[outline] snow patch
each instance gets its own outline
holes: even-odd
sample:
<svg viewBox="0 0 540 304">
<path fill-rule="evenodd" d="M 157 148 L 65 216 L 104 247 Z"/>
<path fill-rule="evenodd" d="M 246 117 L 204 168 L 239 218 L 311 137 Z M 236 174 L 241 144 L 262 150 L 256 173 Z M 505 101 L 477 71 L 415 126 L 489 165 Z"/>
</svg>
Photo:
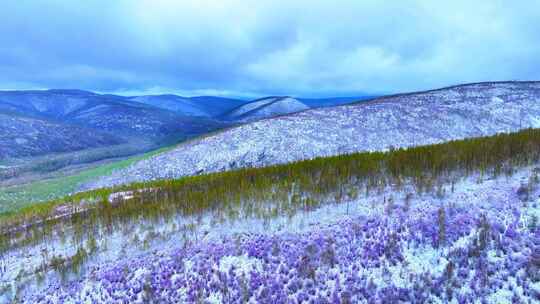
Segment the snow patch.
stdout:
<svg viewBox="0 0 540 304">
<path fill-rule="evenodd" d="M 250 271 L 254 270 L 258 271 L 262 271 L 262 263 L 258 259 L 250 257 L 246 255 L 240 256 L 226 256 L 220 259 L 219 266 L 219 270 L 222 272 L 229 272 L 232 266 L 234 269 L 235 273 L 239 276 L 243 274 L 248 275 Z"/>
</svg>

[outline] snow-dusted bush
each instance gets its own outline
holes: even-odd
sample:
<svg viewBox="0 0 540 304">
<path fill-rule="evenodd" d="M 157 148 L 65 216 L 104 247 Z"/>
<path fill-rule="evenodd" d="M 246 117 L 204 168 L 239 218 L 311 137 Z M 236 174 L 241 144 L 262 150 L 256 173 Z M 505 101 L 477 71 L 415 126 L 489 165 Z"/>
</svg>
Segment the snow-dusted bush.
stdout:
<svg viewBox="0 0 540 304">
<path fill-rule="evenodd" d="M 540 300 L 538 270 L 540 266 L 540 231 L 533 232 L 522 227 L 508 234 L 509 227 L 519 222 L 519 216 L 504 220 L 497 212 L 482 215 L 474 208 L 445 214 L 445 243 L 440 240 L 441 209 L 431 208 L 420 213 L 412 213 L 396 210 L 392 218 L 356 217 L 326 226 L 316 226 L 304 233 L 291 233 L 233 236 L 210 242 L 203 242 L 179 248 L 167 254 L 120 261 L 97 268 L 82 281 L 66 286 L 51 286 L 44 293 L 28 299 L 28 303 L 56 303 L 60 301 L 76 302 L 145 303 L 152 300 L 156 303 L 401 303 L 445 302 L 470 303 L 478 300 L 490 303 L 513 302 L 533 303 Z"/>
</svg>

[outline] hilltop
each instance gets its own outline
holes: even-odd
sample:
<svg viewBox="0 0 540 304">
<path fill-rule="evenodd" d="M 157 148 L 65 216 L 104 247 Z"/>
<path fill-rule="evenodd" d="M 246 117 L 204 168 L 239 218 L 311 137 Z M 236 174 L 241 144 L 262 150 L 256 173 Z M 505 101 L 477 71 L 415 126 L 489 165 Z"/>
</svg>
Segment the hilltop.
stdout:
<svg viewBox="0 0 540 304">
<path fill-rule="evenodd" d="M 139 181 L 144 181 L 228 170 L 245 167 L 259 167 L 317 157 L 344 154 L 362 151 L 373 151 L 437 143 L 457 139 L 489 135 L 540 126 L 540 82 L 490 82 L 455 86 L 442 89 L 383 97 L 343 106 L 320 108 L 258 121 L 222 131 L 216 134 L 184 143 L 172 150 L 139 162 L 84 187 L 97 188 Z"/>
<path fill-rule="evenodd" d="M 276 116 L 293 113 L 309 109 L 311 108 L 297 99 L 290 97 L 267 97 L 265 98 L 258 99 L 238 107 L 225 114 L 223 117 L 226 120 L 245 122 L 253 121 Z"/>
</svg>

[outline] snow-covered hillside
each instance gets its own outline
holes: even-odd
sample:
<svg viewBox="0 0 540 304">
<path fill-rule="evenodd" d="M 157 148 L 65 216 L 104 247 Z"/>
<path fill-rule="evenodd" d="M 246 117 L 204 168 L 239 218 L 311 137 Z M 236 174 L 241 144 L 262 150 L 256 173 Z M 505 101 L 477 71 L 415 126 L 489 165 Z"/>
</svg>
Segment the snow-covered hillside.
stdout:
<svg viewBox="0 0 540 304">
<path fill-rule="evenodd" d="M 48 90 L 44 91 L 0 91 L 0 113 L 14 114 L 27 117 L 42 119 L 56 123 L 61 123 L 69 127 L 73 125 L 113 133 L 117 136 L 144 136 L 151 139 L 187 133 L 201 134 L 209 130 L 215 130 L 220 124 L 213 120 L 201 118 L 194 118 L 189 115 L 181 115 L 175 112 L 133 101 L 121 96 L 96 94 L 92 92 L 76 90 Z"/>
<path fill-rule="evenodd" d="M 11 113 L 8 115 L 0 113 L 0 160 L 10 158 L 30 156 L 58 152 L 63 152 L 76 151 L 85 149 L 118 145 L 122 143 L 123 139 L 112 134 L 93 129 L 70 125 L 63 124 L 36 118 L 22 116 Z"/>
<path fill-rule="evenodd" d="M 208 117 L 192 117 L 196 114 L 187 115 L 134 101 L 122 96 L 96 93 L 78 90 L 36 90 L 34 91 L 0 91 L 0 125 L 5 125 L 0 130 L 0 150 L 8 151 L 0 154 L 0 158 L 7 156 L 14 158 L 32 156 L 41 156 L 56 152 L 71 152 L 89 148 L 111 146 L 120 142 L 139 143 L 140 139 L 154 142 L 156 147 L 172 140 L 182 140 L 211 131 L 226 125 Z"/>
<path fill-rule="evenodd" d="M 174 95 L 148 95 L 144 96 L 138 96 L 131 99 L 131 100 L 165 109 L 184 115 L 196 116 L 211 117 L 203 108 L 199 106 L 194 102 L 189 99 Z"/>
<path fill-rule="evenodd" d="M 428 144 L 469 137 L 489 135 L 532 127 L 540 127 L 540 82 L 502 82 L 461 85 L 437 90 L 391 96 L 351 105 L 309 110 L 289 115 L 258 121 L 185 143 L 170 151 L 139 162 L 123 170 L 118 171 L 84 187 L 94 188 L 132 182 L 175 177 L 227 170 L 241 167 L 264 166 L 310 158 L 363 151 L 384 150 L 393 147 L 403 147 Z"/>
<path fill-rule="evenodd" d="M 259 99 L 241 106 L 231 111 L 225 115 L 225 119 L 243 122 L 253 121 L 285 114 L 297 112 L 309 109 L 309 106 L 296 99 L 289 97 L 269 97 L 265 98 Z"/>
<path fill-rule="evenodd" d="M 303 209 L 293 215 L 278 214 L 275 218 L 233 217 L 221 220 L 220 210 L 213 209 L 204 214 L 171 216 L 165 220 L 152 217 L 148 220 L 123 221 L 115 230 L 97 224 L 88 240 L 77 238 L 79 244 L 88 244 L 90 254 L 77 274 L 68 276 L 57 270 L 46 271 L 37 283 L 31 274 L 40 273 L 51 257 L 61 260 L 78 254 L 77 243 L 72 242 L 69 229 L 57 234 L 53 233 L 42 243 L 21 247 L 13 246 L 0 261 L 0 297 L 0 303 L 10 303 L 17 294 L 21 303 L 239 303 L 230 299 L 244 298 L 246 303 L 267 303 L 278 296 L 293 303 L 471 303 L 481 296 L 485 299 L 482 303 L 532 303 L 540 297 L 540 285 L 537 278 L 540 265 L 540 231 L 532 226 L 540 211 L 540 189 L 535 185 L 530 195 L 531 201 L 524 201 L 517 195 L 522 184 L 529 182 L 536 165 L 520 169 L 511 177 L 486 178 L 477 173 L 445 188 L 442 195 L 428 193 L 415 195 L 411 184 L 398 191 L 393 187 L 345 202 L 325 205 L 313 210 Z M 482 236 L 489 240 L 482 244 Z M 487 227 L 482 220 L 489 219 Z"/>
<path fill-rule="evenodd" d="M 168 110 L 184 116 L 214 117 L 222 114 L 247 102 L 238 99 L 210 96 L 184 97 L 171 94 L 165 94 L 163 95 L 148 95 L 131 97 L 130 100 Z"/>
</svg>

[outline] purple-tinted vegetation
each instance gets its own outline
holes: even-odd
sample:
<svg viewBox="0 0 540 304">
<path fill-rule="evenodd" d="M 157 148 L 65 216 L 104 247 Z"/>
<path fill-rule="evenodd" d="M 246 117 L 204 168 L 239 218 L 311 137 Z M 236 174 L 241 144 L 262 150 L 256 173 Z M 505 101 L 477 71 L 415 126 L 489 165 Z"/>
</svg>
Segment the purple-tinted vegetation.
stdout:
<svg viewBox="0 0 540 304">
<path fill-rule="evenodd" d="M 313 226 L 305 232 L 255 235 L 247 234 L 223 238 L 218 241 L 192 243 L 165 253 L 157 253 L 138 258 L 100 266 L 92 271 L 84 280 L 64 286 L 51 285 L 45 292 L 26 301 L 32 303 L 270 303 L 472 303 L 538 303 L 540 299 L 540 228 L 522 225 L 519 207 L 511 207 L 499 213 L 491 211 L 483 212 L 476 208 L 460 209 L 447 207 L 430 207 L 413 213 L 398 208 L 388 217 L 355 217 L 325 226 Z"/>
</svg>

